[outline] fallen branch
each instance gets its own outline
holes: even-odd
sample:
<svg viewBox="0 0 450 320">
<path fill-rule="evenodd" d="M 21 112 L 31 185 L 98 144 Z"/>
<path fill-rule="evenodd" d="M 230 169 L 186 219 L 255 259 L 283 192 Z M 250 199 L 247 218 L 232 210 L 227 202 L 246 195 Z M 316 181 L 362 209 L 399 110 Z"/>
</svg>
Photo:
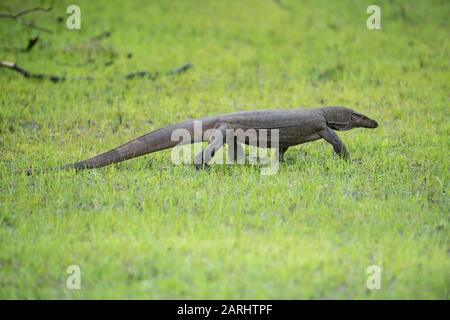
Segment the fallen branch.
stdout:
<svg viewBox="0 0 450 320">
<path fill-rule="evenodd" d="M 139 71 L 135 72 L 132 72 L 126 75 L 125 77 L 127 80 L 137 78 L 149 77 L 150 78 L 153 80 L 157 78 L 158 77 L 158 73 L 153 73 L 146 71 Z"/>
<path fill-rule="evenodd" d="M 5 46 L 3 49 L 6 51 L 26 52 L 29 52 L 36 44 L 39 40 L 39 36 L 35 36 L 37 37 L 32 37 L 28 39 L 28 43 L 26 47 L 19 48 L 15 47 L 16 48 L 12 47 Z"/>
<path fill-rule="evenodd" d="M 48 12 L 52 10 L 52 7 L 44 8 L 38 7 L 34 7 L 36 8 L 27 9 L 19 12 L 15 14 L 1 13 L 0 14 L 0 18 L 6 18 L 14 20 L 14 21 L 27 27 L 45 32 L 52 33 L 52 31 L 48 29 L 41 27 L 35 25 L 34 22 L 22 20 L 20 17 L 32 12 L 41 11 Z"/>
<path fill-rule="evenodd" d="M 4 60 L 0 62 L 0 67 L 6 68 L 17 72 L 21 74 L 26 78 L 43 79 L 48 79 L 54 82 L 58 82 L 67 80 L 66 76 L 60 76 L 52 75 L 41 73 L 33 73 L 19 66 L 14 62 Z M 157 79 L 160 75 L 156 72 L 142 71 L 135 72 L 131 72 L 124 77 L 128 80 L 136 78 L 142 78 L 147 77 L 153 80 Z M 171 70 L 166 74 L 170 75 L 174 75 L 182 73 L 189 69 L 193 65 L 189 62 L 175 69 Z M 90 76 L 85 77 L 71 78 L 73 80 L 94 80 L 94 78 Z"/>
<path fill-rule="evenodd" d="M 89 39 L 91 40 L 88 41 L 99 41 L 105 39 L 103 38 L 107 38 L 111 36 L 111 32 L 110 31 L 107 31 L 103 32 Z"/>
<path fill-rule="evenodd" d="M 26 78 L 43 79 L 48 79 L 52 81 L 53 82 L 58 82 L 66 80 L 66 77 L 62 76 L 58 76 L 39 73 L 32 73 L 18 66 L 16 63 L 8 61 L 0 61 L 0 67 L 8 68 L 9 69 L 17 72 L 21 74 Z"/>
<path fill-rule="evenodd" d="M 128 80 L 136 78 L 141 78 L 148 77 L 154 80 L 159 77 L 159 74 L 156 72 L 153 73 L 145 70 L 143 71 L 131 72 L 124 77 Z M 188 62 L 174 69 L 170 70 L 166 73 L 169 76 L 171 76 L 183 73 L 187 71 L 188 69 L 192 67 L 192 66 L 191 62 Z"/>
<path fill-rule="evenodd" d="M 27 14 L 33 12 L 38 11 L 42 11 L 49 12 L 52 8 L 53 7 L 44 8 L 38 7 L 34 7 L 36 8 L 26 9 L 15 14 L 4 14 L 0 13 L 0 18 L 3 17 L 11 18 L 15 19 L 19 17 Z"/>
<path fill-rule="evenodd" d="M 166 74 L 171 75 L 175 75 L 186 72 L 188 69 L 192 67 L 192 66 L 191 62 L 187 62 L 179 67 L 171 70 Z"/>
<path fill-rule="evenodd" d="M 39 40 L 39 36 L 37 36 L 33 38 L 29 38 L 29 41 L 27 47 L 21 51 L 29 52 L 27 51 L 29 51 L 34 47 Z"/>
</svg>

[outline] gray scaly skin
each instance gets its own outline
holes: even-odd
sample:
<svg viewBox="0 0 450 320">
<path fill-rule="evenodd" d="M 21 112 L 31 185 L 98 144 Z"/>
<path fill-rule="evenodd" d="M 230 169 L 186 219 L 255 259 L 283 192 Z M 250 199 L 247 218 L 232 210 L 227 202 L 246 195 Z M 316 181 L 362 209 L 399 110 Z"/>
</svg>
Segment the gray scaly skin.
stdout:
<svg viewBox="0 0 450 320">
<path fill-rule="evenodd" d="M 209 142 L 205 149 L 195 156 L 196 168 L 201 168 L 209 163 L 217 150 L 226 142 L 224 138 L 219 138 L 212 135 L 204 137 L 203 133 L 209 129 L 215 129 L 222 133 L 221 137 L 226 137 L 226 129 L 253 129 L 257 132 L 262 129 L 279 129 L 279 144 L 278 153 L 281 160 L 289 147 L 316 140 L 323 139 L 332 145 L 335 153 L 345 159 L 349 158 L 348 151 L 334 130 L 344 131 L 359 127 L 366 128 L 374 128 L 378 126 L 377 122 L 360 113 L 345 107 L 332 106 L 308 109 L 288 109 L 244 111 L 198 119 L 202 124 L 202 136 L 194 136 L 194 120 L 190 120 L 153 131 L 137 138 L 106 152 L 89 159 L 62 166 L 56 169 L 74 169 L 78 170 L 96 168 L 105 166 L 150 153 L 174 147 L 181 142 L 171 140 L 172 132 L 177 129 L 187 129 L 191 136 L 191 141 L 184 141 L 184 144 L 205 141 Z M 248 143 L 248 141 L 236 141 L 234 155 L 236 161 L 236 154 L 243 154 L 241 143 Z M 267 140 L 267 147 L 271 146 L 270 135 Z M 26 169 L 27 173 L 31 174 L 33 169 Z"/>
</svg>

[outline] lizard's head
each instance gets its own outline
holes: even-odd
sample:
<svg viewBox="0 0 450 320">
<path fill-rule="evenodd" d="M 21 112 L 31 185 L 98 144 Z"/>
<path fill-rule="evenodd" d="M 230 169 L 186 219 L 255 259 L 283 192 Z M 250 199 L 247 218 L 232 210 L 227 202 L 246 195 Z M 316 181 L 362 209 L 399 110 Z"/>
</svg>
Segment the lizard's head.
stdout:
<svg viewBox="0 0 450 320">
<path fill-rule="evenodd" d="M 349 108 L 335 106 L 337 107 L 328 107 L 324 108 L 324 114 L 328 125 L 331 129 L 340 131 L 344 131 L 359 127 L 368 128 L 378 128 L 378 123 L 374 120 L 360 113 Z"/>
</svg>

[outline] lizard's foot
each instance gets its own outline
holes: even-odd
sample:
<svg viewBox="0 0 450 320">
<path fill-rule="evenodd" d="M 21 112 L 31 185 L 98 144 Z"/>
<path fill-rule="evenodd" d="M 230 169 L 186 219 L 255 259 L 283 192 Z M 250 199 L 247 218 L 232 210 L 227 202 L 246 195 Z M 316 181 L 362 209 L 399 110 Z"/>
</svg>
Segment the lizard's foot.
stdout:
<svg viewBox="0 0 450 320">
<path fill-rule="evenodd" d="M 198 164 L 194 163 L 194 166 L 196 170 L 205 170 L 209 169 L 209 165 L 205 163 L 202 163 Z"/>
<path fill-rule="evenodd" d="M 203 151 L 200 151 L 194 158 L 194 159 L 193 163 L 196 170 L 201 170 L 203 169 L 204 161 L 203 155 Z"/>
<path fill-rule="evenodd" d="M 248 156 L 247 159 L 247 161 L 251 164 L 267 164 L 269 162 L 269 158 L 267 157 L 252 156 Z"/>
</svg>

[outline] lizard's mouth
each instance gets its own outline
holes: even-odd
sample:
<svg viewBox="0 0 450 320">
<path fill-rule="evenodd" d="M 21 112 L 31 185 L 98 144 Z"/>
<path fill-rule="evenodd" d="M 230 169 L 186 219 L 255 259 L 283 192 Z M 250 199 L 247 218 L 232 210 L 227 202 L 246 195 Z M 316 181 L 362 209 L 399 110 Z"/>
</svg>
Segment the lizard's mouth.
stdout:
<svg viewBox="0 0 450 320">
<path fill-rule="evenodd" d="M 378 127 L 378 122 L 362 114 L 356 112 L 352 112 L 354 113 L 351 116 L 351 121 L 355 123 L 357 127 L 369 128 L 373 129 Z"/>
<path fill-rule="evenodd" d="M 377 121 L 376 121 L 372 119 L 367 119 L 364 124 L 364 127 L 367 128 L 377 128 L 378 126 L 378 125 Z"/>
</svg>

